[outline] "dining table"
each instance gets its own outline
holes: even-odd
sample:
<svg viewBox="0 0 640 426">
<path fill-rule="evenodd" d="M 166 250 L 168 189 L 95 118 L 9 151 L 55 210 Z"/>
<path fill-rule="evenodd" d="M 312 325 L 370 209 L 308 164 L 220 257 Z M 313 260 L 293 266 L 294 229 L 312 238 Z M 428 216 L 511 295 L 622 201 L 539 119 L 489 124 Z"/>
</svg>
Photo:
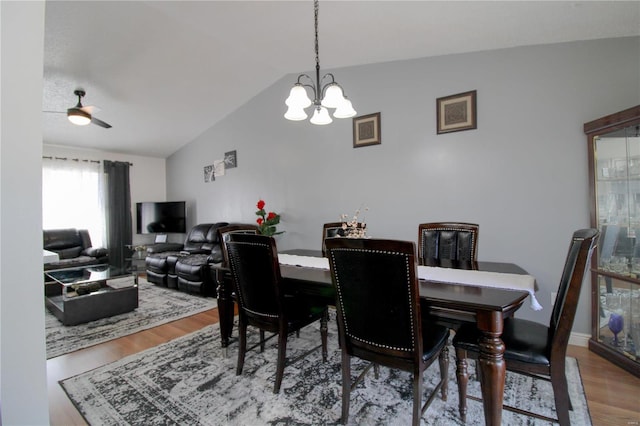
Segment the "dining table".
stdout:
<svg viewBox="0 0 640 426">
<path fill-rule="evenodd" d="M 481 334 L 480 351 L 478 362 L 485 419 L 485 425 L 501 425 L 501 420 L 506 371 L 506 364 L 503 357 L 505 346 L 501 338 L 505 318 L 511 317 L 522 305 L 528 296 L 534 297 L 531 292 L 520 289 L 510 289 L 471 285 L 452 282 L 441 282 L 419 279 L 419 286 L 422 314 L 431 316 L 433 320 L 454 330 L 464 323 L 475 323 Z M 330 269 L 291 264 L 283 264 L 281 259 L 280 269 L 287 294 L 299 294 L 324 300 L 330 305 L 335 304 L 335 294 Z M 213 272 L 218 285 L 218 308 L 220 320 L 221 343 L 224 355 L 230 343 L 234 316 L 234 304 L 232 296 L 232 282 L 228 269 L 220 265 L 212 265 Z M 513 263 L 476 261 L 470 262 L 461 262 L 431 259 L 424 262 L 422 266 L 491 272 L 513 277 L 528 274 L 524 269 Z M 284 251 L 283 254 L 310 258 L 322 258 L 322 251 L 297 249 Z"/>
</svg>

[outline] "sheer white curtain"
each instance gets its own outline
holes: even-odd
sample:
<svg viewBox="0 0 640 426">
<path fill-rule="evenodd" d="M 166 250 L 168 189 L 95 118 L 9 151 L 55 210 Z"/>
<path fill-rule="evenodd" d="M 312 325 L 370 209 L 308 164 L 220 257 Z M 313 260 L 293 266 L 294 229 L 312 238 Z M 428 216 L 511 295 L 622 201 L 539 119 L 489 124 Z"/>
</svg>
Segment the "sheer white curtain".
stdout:
<svg viewBox="0 0 640 426">
<path fill-rule="evenodd" d="M 96 162 L 81 160 L 73 160 L 51 159 L 43 158 L 43 229 L 56 229 L 67 228 L 88 229 L 94 247 L 105 247 L 105 231 L 103 185 L 103 173 L 101 162 Z"/>
</svg>

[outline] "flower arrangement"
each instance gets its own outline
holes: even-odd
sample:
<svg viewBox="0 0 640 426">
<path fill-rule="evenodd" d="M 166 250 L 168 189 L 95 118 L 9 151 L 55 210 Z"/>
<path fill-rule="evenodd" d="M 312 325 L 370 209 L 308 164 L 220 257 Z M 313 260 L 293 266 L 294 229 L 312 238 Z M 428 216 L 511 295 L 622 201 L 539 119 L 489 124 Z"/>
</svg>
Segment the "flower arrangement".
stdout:
<svg viewBox="0 0 640 426">
<path fill-rule="evenodd" d="M 366 234 L 366 224 L 364 220 L 359 222 L 358 218 L 361 212 L 361 209 L 357 209 L 355 213 L 351 219 L 349 219 L 349 215 L 345 214 L 341 214 L 342 228 L 344 232 L 344 236 L 348 238 L 365 238 Z M 364 212 L 368 211 L 368 207 L 364 207 Z"/>
<path fill-rule="evenodd" d="M 264 209 L 265 205 L 265 201 L 261 199 L 257 202 L 256 208 L 257 207 L 256 215 L 259 216 L 256 222 L 258 224 L 259 230 L 262 235 L 271 236 L 281 234 L 285 231 L 277 232 L 276 225 L 280 223 L 280 215 L 273 212 L 267 213 Z"/>
<path fill-rule="evenodd" d="M 134 246 L 133 249 L 135 252 L 135 257 L 138 259 L 142 259 L 146 256 L 147 246 L 145 245 L 136 245 L 138 246 Z"/>
</svg>

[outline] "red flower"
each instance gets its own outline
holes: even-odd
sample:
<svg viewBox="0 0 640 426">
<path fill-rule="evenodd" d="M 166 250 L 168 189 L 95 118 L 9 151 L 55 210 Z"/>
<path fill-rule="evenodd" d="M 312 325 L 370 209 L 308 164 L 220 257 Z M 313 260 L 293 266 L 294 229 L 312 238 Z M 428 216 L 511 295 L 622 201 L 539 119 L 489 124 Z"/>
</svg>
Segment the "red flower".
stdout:
<svg viewBox="0 0 640 426">
<path fill-rule="evenodd" d="M 273 212 L 269 212 L 267 216 L 267 220 L 271 220 L 275 218 L 276 216 L 277 215 Z"/>
<path fill-rule="evenodd" d="M 263 218 L 258 218 L 256 221 L 258 225 L 262 225 L 264 221 Z"/>
<path fill-rule="evenodd" d="M 258 201 L 256 207 L 257 205 L 258 210 L 262 210 L 263 209 L 265 205 L 265 201 L 261 200 Z"/>
</svg>

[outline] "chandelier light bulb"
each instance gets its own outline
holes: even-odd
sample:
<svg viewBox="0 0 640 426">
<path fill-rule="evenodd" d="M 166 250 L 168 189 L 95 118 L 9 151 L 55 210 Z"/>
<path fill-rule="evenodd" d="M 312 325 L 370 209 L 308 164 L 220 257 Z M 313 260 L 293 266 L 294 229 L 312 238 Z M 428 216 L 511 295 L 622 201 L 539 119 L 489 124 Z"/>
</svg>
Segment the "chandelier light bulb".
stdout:
<svg viewBox="0 0 640 426">
<path fill-rule="evenodd" d="M 293 107 L 306 108 L 313 104 L 311 100 L 310 100 L 304 87 L 301 84 L 297 83 L 291 89 L 289 97 L 286 99 L 285 104 L 289 107 Z"/>
<path fill-rule="evenodd" d="M 345 99 L 341 87 L 336 83 L 331 83 L 326 89 L 325 94 L 322 100 L 321 105 L 330 108 L 337 108 Z"/>
<path fill-rule="evenodd" d="M 317 106 L 314 111 L 314 114 L 310 121 L 313 124 L 320 125 L 324 125 L 329 124 L 333 121 L 329 115 L 328 111 L 325 107 Z"/>
<path fill-rule="evenodd" d="M 294 106 L 289 106 L 287 111 L 284 115 L 285 118 L 292 121 L 299 121 L 307 119 L 307 115 L 303 108 Z"/>
<path fill-rule="evenodd" d="M 351 102 L 346 98 L 344 98 L 344 101 L 338 106 L 333 115 L 336 118 L 347 118 L 354 117 L 357 113 L 353 107 Z"/>
</svg>

